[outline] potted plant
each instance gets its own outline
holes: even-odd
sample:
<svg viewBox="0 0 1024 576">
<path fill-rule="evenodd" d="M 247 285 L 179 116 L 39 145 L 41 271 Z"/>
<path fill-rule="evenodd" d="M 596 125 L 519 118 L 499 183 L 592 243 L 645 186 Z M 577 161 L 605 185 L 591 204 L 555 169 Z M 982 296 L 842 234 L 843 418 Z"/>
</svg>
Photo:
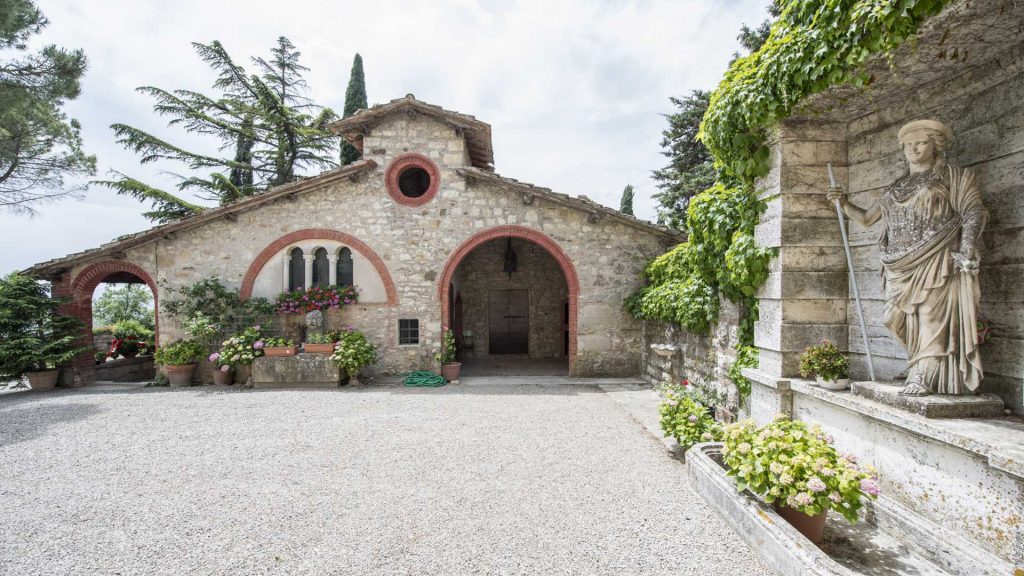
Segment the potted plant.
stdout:
<svg viewBox="0 0 1024 576">
<path fill-rule="evenodd" d="M 212 372 L 213 382 L 216 385 L 231 385 L 233 382 L 233 368 L 231 364 L 227 362 L 220 352 L 214 352 L 207 359 L 215 366 Z"/>
<path fill-rule="evenodd" d="M 308 335 L 303 345 L 303 352 L 310 353 L 329 354 L 333 353 L 337 342 L 337 335 L 331 331 L 326 333 Z"/>
<path fill-rule="evenodd" d="M 458 380 L 460 373 L 461 363 L 456 362 L 457 348 L 453 332 L 449 329 L 444 329 L 442 335 L 442 346 L 439 351 L 435 353 L 435 360 L 441 364 L 441 375 L 450 382 Z"/>
<path fill-rule="evenodd" d="M 856 522 L 865 499 L 878 497 L 879 489 L 874 469 L 869 466 L 859 466 L 853 456 L 840 456 L 820 427 L 781 416 L 769 424 L 760 428 L 750 419 L 730 425 L 724 430 L 722 454 L 729 475 L 735 478 L 738 491 L 748 489 L 773 506 L 779 514 L 814 543 L 820 542 L 828 510 L 835 510 L 852 523 Z"/>
<path fill-rule="evenodd" d="M 282 337 L 271 337 L 262 341 L 262 349 L 265 356 L 273 357 L 276 356 L 295 356 L 298 352 L 298 348 L 291 339 L 287 339 Z"/>
<path fill-rule="evenodd" d="M 823 388 L 831 390 L 844 390 L 848 388 L 850 383 L 848 375 L 849 361 L 835 345 L 826 339 L 822 344 L 808 347 L 800 356 L 800 375 L 806 378 L 813 375 L 816 379 L 817 384 Z"/>
<path fill-rule="evenodd" d="M 660 390 L 663 400 L 659 406 L 660 424 L 665 436 L 675 438 L 684 451 L 699 442 L 719 441 L 721 437 L 721 426 L 714 416 L 714 406 L 709 406 L 700 400 L 701 392 L 689 390 L 692 386 L 684 379 L 679 386 L 663 385 Z"/>
<path fill-rule="evenodd" d="M 215 384 L 228 385 L 232 383 L 232 377 L 242 384 L 248 381 L 250 367 L 255 358 L 263 356 L 265 344 L 263 340 L 260 325 L 254 325 L 232 335 L 221 343 L 221 348 L 216 352 L 210 355 L 209 359 L 217 368 L 213 374 Z M 220 371 L 220 376 L 216 373 Z"/>
<path fill-rule="evenodd" d="M 202 345 L 198 342 L 193 340 L 179 340 L 160 347 L 156 351 L 154 359 L 157 364 L 163 366 L 172 387 L 186 387 L 191 385 L 192 378 L 197 366 L 198 359 L 203 353 Z"/>
<path fill-rule="evenodd" d="M 363 367 L 375 363 L 377 359 L 376 349 L 360 331 L 350 330 L 343 333 L 331 358 L 348 376 L 350 386 L 359 386 L 358 372 Z"/>
<path fill-rule="evenodd" d="M 79 354 L 89 351 L 91 347 L 78 345 L 83 335 L 83 323 L 76 318 L 57 315 L 57 308 L 67 300 L 51 298 L 47 286 L 30 277 L 16 272 L 0 279 L 0 381 L 20 380 L 23 375 L 27 376 L 32 389 L 52 389 L 56 384 L 59 374 L 59 366 L 70 361 Z"/>
</svg>

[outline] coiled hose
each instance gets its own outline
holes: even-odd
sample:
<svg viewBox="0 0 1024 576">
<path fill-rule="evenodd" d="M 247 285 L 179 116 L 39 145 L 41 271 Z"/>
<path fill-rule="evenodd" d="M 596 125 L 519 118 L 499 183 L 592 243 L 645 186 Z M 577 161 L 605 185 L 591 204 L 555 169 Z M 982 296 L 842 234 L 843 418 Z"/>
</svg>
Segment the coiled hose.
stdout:
<svg viewBox="0 0 1024 576">
<path fill-rule="evenodd" d="M 431 371 L 415 371 L 406 375 L 404 382 L 404 386 L 411 387 L 440 387 L 448 384 L 445 378 Z"/>
</svg>

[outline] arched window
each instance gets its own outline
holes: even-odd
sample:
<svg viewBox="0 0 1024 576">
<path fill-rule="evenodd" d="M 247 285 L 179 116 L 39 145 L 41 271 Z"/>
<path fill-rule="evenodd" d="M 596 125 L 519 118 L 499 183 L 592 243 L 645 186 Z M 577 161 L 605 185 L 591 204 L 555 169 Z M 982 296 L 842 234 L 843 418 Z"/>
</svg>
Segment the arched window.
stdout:
<svg viewBox="0 0 1024 576">
<path fill-rule="evenodd" d="M 313 269 L 311 286 L 326 287 L 329 285 L 329 265 L 327 251 L 325 248 L 318 248 L 314 253 Z"/>
<path fill-rule="evenodd" d="M 290 252 L 288 290 L 290 291 L 301 287 L 306 288 L 304 275 L 305 271 L 305 265 L 303 256 L 303 252 L 301 248 L 295 247 Z"/>
<path fill-rule="evenodd" d="M 344 286 L 354 286 L 354 274 L 352 252 L 350 248 L 344 247 L 339 252 L 337 263 L 337 285 Z"/>
</svg>

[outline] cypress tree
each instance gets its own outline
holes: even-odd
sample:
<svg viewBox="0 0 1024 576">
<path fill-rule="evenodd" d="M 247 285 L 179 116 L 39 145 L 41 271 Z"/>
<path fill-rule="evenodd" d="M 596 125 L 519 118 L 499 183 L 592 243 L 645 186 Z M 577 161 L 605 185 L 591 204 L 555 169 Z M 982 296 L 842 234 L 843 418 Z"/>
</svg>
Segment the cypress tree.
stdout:
<svg viewBox="0 0 1024 576">
<path fill-rule="evenodd" d="M 634 215 L 633 207 L 634 193 L 634 189 L 632 185 L 628 185 L 623 189 L 619 211 L 624 214 Z"/>
<path fill-rule="evenodd" d="M 361 55 L 357 53 L 354 59 L 346 92 L 346 96 L 343 113 L 344 118 L 350 116 L 360 109 L 364 109 L 368 107 L 363 66 Z M 360 158 L 360 152 L 346 140 L 342 139 L 340 159 L 343 166 L 348 165 Z"/>
</svg>

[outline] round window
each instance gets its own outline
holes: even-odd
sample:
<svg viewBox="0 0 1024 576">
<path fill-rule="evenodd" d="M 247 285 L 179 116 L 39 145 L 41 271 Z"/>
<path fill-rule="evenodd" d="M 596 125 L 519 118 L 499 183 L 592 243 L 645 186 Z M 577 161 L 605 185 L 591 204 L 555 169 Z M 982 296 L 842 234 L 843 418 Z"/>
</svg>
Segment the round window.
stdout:
<svg viewBox="0 0 1024 576">
<path fill-rule="evenodd" d="M 439 186 L 439 170 L 432 160 L 423 155 L 414 153 L 407 153 L 395 158 L 385 171 L 385 182 L 388 193 L 397 203 L 409 206 L 417 206 L 427 203 L 437 194 Z"/>
</svg>

